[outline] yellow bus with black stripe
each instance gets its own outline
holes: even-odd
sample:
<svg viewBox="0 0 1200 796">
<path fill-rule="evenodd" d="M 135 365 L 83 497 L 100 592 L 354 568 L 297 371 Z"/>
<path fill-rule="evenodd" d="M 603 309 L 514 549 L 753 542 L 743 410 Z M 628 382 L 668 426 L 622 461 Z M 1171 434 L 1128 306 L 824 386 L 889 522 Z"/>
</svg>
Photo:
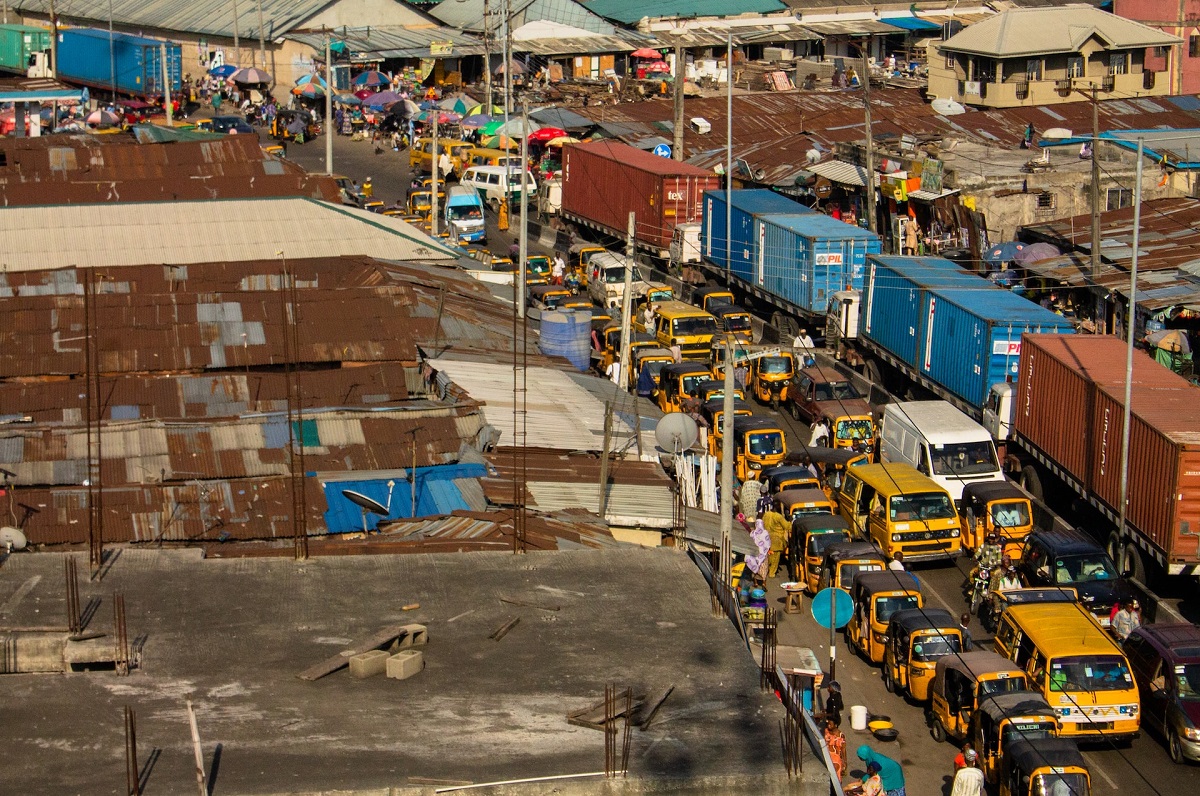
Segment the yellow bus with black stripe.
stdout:
<svg viewBox="0 0 1200 796">
<path fill-rule="evenodd" d="M 657 303 L 654 321 L 654 332 L 660 345 L 667 348 L 678 345 L 682 359 L 708 361 L 713 337 L 718 331 L 717 322 L 713 315 L 692 305 L 672 300 Z"/>
<path fill-rule="evenodd" d="M 886 463 L 847 468 L 837 498 L 840 513 L 857 533 L 873 541 L 887 557 L 892 558 L 900 551 L 905 561 L 940 560 L 949 563 L 958 555 L 961 546 L 959 520 L 953 501 L 946 490 L 908 464 Z"/>
</svg>

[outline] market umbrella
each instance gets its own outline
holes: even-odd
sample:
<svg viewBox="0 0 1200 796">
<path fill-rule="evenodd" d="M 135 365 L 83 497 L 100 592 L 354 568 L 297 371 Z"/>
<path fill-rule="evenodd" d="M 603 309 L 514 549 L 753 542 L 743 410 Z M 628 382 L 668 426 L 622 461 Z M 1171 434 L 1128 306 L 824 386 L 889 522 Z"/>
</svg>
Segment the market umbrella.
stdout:
<svg viewBox="0 0 1200 796">
<path fill-rule="evenodd" d="M 121 123 L 121 119 L 118 115 L 106 110 L 95 110 L 86 117 L 85 121 L 88 125 L 97 126 L 115 126 Z"/>
<path fill-rule="evenodd" d="M 508 136 L 502 135 L 498 135 L 484 139 L 482 142 L 485 148 L 500 149 L 507 150 L 519 147 L 519 142 L 514 140 Z"/>
<path fill-rule="evenodd" d="M 480 129 L 480 134 L 483 136 L 492 136 L 496 134 L 500 127 L 504 125 L 504 119 L 498 119 L 484 125 Z"/>
<path fill-rule="evenodd" d="M 649 64 L 644 67 L 647 72 L 670 72 L 671 69 L 669 64 L 664 61 L 660 60 Z"/>
<path fill-rule="evenodd" d="M 420 110 L 419 106 L 410 99 L 406 98 L 402 100 L 400 105 L 393 109 L 393 112 L 398 112 L 407 117 L 415 116 Z"/>
<path fill-rule="evenodd" d="M 464 98 L 460 97 L 446 97 L 437 103 L 438 107 L 444 110 L 458 114 L 461 116 L 465 116 L 469 106 Z"/>
<path fill-rule="evenodd" d="M 492 122 L 492 117 L 487 114 L 476 114 L 463 118 L 460 125 L 465 128 L 480 128 Z"/>
<path fill-rule="evenodd" d="M 541 124 L 531 120 L 527 122 L 520 118 L 511 118 L 494 131 L 496 135 L 505 135 L 513 137 L 520 138 L 530 134 L 542 128 Z"/>
<path fill-rule="evenodd" d="M 546 142 L 556 138 L 562 137 L 567 135 L 566 131 L 555 127 L 542 127 L 528 134 L 528 138 L 531 142 L 536 141 Z"/>
<path fill-rule="evenodd" d="M 444 111 L 423 111 L 415 117 L 415 121 L 430 123 L 436 113 L 437 114 L 438 124 L 443 125 L 453 124 L 459 121 L 461 117 L 456 114 Z"/>
<path fill-rule="evenodd" d="M 352 94 L 339 94 L 334 96 L 334 101 L 349 106 L 358 106 L 362 104 L 362 100 L 354 95 Z"/>
<path fill-rule="evenodd" d="M 576 143 L 580 143 L 580 139 L 570 136 L 563 135 L 546 141 L 547 146 L 556 147 L 560 147 L 566 144 Z"/>
<path fill-rule="evenodd" d="M 469 117 L 482 114 L 497 115 L 503 115 L 504 111 L 502 107 L 495 105 L 492 106 L 490 111 L 481 103 L 467 108 L 464 115 Z"/>
<path fill-rule="evenodd" d="M 369 89 L 361 89 L 354 92 L 354 96 L 355 96 L 361 100 L 366 100 L 373 96 L 376 92 Z"/>
<path fill-rule="evenodd" d="M 432 110 L 438 107 L 437 101 L 433 100 L 424 100 L 418 104 L 421 110 Z"/>
<path fill-rule="evenodd" d="M 1029 245 L 1017 252 L 1014 258 L 1017 263 L 1022 265 L 1059 256 L 1061 252 L 1058 248 L 1051 244 L 1043 242 L 1038 242 L 1033 244 Z"/>
<path fill-rule="evenodd" d="M 1025 244 L 1014 241 L 1011 241 L 990 247 L 984 254 L 983 259 L 986 263 L 999 265 L 999 264 L 1013 260 L 1019 252 L 1025 248 Z"/>
<path fill-rule="evenodd" d="M 238 71 L 238 67 L 230 64 L 222 64 L 224 65 L 216 66 L 209 70 L 209 74 L 221 78 L 226 78 Z"/>
<path fill-rule="evenodd" d="M 386 74 L 375 70 L 370 70 L 359 74 L 353 79 L 353 86 L 372 87 L 377 87 L 390 85 L 391 81 Z"/>
<path fill-rule="evenodd" d="M 1177 329 L 1168 329 L 1151 333 L 1145 338 L 1147 343 L 1162 350 L 1179 354 L 1187 354 L 1191 353 L 1190 343 L 1185 331 Z"/>
<path fill-rule="evenodd" d="M 523 75 L 526 71 L 524 66 L 520 62 L 510 59 L 509 62 L 512 74 L 517 75 Z M 500 75 L 505 73 L 505 64 L 501 63 L 494 71 L 494 74 Z"/>
<path fill-rule="evenodd" d="M 392 103 L 401 101 L 404 98 L 399 94 L 390 90 L 376 93 L 363 99 L 363 105 L 368 107 L 377 108 L 381 108 Z"/>
<path fill-rule="evenodd" d="M 235 83 L 243 85 L 254 85 L 270 83 L 272 79 L 271 75 L 263 70 L 253 67 L 239 69 L 228 78 Z"/>
<path fill-rule="evenodd" d="M 321 86 L 311 82 L 303 85 L 297 86 L 292 89 L 292 93 L 297 96 L 310 99 L 320 98 L 325 96 L 325 89 Z"/>
<path fill-rule="evenodd" d="M 327 87 L 327 83 L 321 76 L 312 74 L 311 73 L 302 76 L 294 83 L 297 85 L 305 85 L 314 82 L 323 88 Z"/>
<path fill-rule="evenodd" d="M 640 48 L 629 54 L 633 58 L 659 60 L 662 56 L 659 51 L 648 48 Z"/>
</svg>

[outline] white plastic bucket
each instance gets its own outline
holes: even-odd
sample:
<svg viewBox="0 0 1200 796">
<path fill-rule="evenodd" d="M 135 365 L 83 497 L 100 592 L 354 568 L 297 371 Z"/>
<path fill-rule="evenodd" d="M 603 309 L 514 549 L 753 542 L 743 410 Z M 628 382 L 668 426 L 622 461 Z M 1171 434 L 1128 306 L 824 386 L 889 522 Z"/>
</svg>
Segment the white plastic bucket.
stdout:
<svg viewBox="0 0 1200 796">
<path fill-rule="evenodd" d="M 849 710 L 851 729 L 858 731 L 866 731 L 868 724 L 868 711 L 866 706 L 858 705 L 852 705 Z"/>
</svg>

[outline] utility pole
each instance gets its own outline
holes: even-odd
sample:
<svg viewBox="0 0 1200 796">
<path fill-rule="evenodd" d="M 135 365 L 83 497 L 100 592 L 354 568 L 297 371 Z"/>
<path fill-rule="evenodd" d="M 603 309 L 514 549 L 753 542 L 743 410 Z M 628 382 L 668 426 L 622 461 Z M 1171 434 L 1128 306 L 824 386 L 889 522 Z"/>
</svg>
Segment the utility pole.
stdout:
<svg viewBox="0 0 1200 796">
<path fill-rule="evenodd" d="M 1100 224 L 1100 171 L 1098 159 L 1099 130 L 1098 107 L 1098 89 L 1093 86 L 1091 99 L 1092 109 L 1091 176 L 1091 201 L 1092 205 L 1090 237 L 1091 241 L 1090 264 L 1091 277 L 1094 285 L 1100 274 L 1101 265 L 1100 252 L 1101 245 Z M 1141 164 L 1139 159 L 1138 168 Z"/>
<path fill-rule="evenodd" d="M 113 102 L 115 103 L 117 99 L 117 75 L 115 63 L 115 37 L 113 25 L 113 13 L 112 0 L 108 1 L 108 11 L 109 17 L 108 21 L 110 65 L 110 72 Z"/>
<path fill-rule="evenodd" d="M 50 0 L 49 7 L 49 18 L 51 29 L 50 50 L 49 78 L 57 78 L 58 19 L 54 0 Z M 58 123 L 57 114 L 53 125 L 57 126 Z M 5 7 L 7 10 L 7 1 Z"/>
<path fill-rule="evenodd" d="M 504 32 L 504 74 L 505 78 L 504 87 L 504 115 L 506 124 L 510 113 L 512 98 L 512 81 L 511 23 L 512 9 L 511 0 L 505 0 L 506 6 Z"/>
<path fill-rule="evenodd" d="M 440 109 L 436 107 L 430 111 L 433 120 L 432 129 L 431 168 L 432 183 L 431 190 L 431 205 L 430 228 L 431 236 L 436 240 L 438 236 L 438 216 L 439 208 L 438 203 L 439 159 L 439 144 L 438 117 L 440 113 Z"/>
<path fill-rule="evenodd" d="M 677 43 L 674 48 L 674 81 L 673 108 L 674 128 L 672 156 L 675 161 L 684 161 L 684 126 L 683 122 L 684 112 L 684 92 L 685 74 L 684 51 L 682 45 Z"/>
<path fill-rule="evenodd" d="M 518 287 L 513 299 L 517 307 L 518 317 L 522 319 L 526 318 L 528 239 L 525 198 L 528 176 L 528 120 L 523 116 L 523 121 L 526 126 L 522 140 L 520 166 L 521 180 L 520 189 L 523 202 L 521 206 L 519 221 L 520 226 L 517 237 L 519 263 L 516 264 L 517 280 L 513 283 Z M 510 202 L 511 195 L 507 190 L 502 193 L 501 202 Z M 508 101 L 506 93 L 505 117 L 507 122 Z M 506 67 L 506 92 L 508 83 L 508 71 Z"/>
<path fill-rule="evenodd" d="M 483 36 L 484 58 L 484 108 L 483 112 L 490 115 L 493 108 L 491 62 L 490 58 L 491 52 L 491 33 L 489 27 L 489 19 L 490 15 L 489 0 L 484 0 L 483 7 Z"/>
<path fill-rule="evenodd" d="M 325 156 L 326 174 L 333 176 L 333 136 L 335 132 L 333 128 L 334 123 L 332 109 L 332 96 L 333 90 L 331 60 L 331 32 L 326 28 L 325 33 L 325 55 L 326 73 L 325 102 Z"/>
<path fill-rule="evenodd" d="M 257 6 L 259 30 L 259 49 L 262 62 L 262 67 L 265 71 L 267 67 L 267 61 L 265 52 L 264 23 L 263 15 L 262 0 L 257 0 Z M 333 88 L 332 81 L 332 74 L 329 75 L 328 87 L 331 92 Z"/>
<path fill-rule="evenodd" d="M 720 427 L 722 434 L 720 497 L 721 560 L 719 564 L 719 576 L 723 584 L 730 585 L 731 562 L 730 557 L 733 515 L 734 436 L 733 431 L 734 407 L 734 349 L 732 342 L 726 341 L 725 348 L 724 395 Z M 727 205 L 730 200 L 727 194 Z"/>
<path fill-rule="evenodd" d="M 876 204 L 875 197 L 876 183 L 874 163 L 873 133 L 870 100 L 870 85 L 869 52 L 870 37 L 867 38 L 862 50 L 862 56 L 865 123 L 865 193 L 868 228 L 873 233 L 877 233 Z"/>
<path fill-rule="evenodd" d="M 732 251 L 731 241 L 732 225 L 732 214 L 733 142 L 732 138 L 733 132 L 732 116 L 733 112 L 733 36 L 732 28 L 728 31 L 727 46 L 727 123 L 726 128 L 727 138 L 725 188 L 726 218 L 725 253 L 725 269 L 726 285 L 730 286 Z"/>
<path fill-rule="evenodd" d="M 626 259 L 624 273 L 624 281 L 621 311 L 621 345 L 619 355 L 620 380 L 618 386 L 624 389 L 629 377 L 630 339 L 632 335 L 632 275 L 634 266 L 636 219 L 635 213 L 630 212 L 628 217 L 627 236 L 625 251 Z"/>
<path fill-rule="evenodd" d="M 240 56 L 239 14 L 238 16 L 237 0 L 232 0 L 233 24 L 233 31 L 235 58 L 235 62 L 238 67 L 242 67 Z"/>
<path fill-rule="evenodd" d="M 166 44 L 162 43 L 160 46 L 160 52 L 161 74 L 163 85 L 164 108 L 168 127 L 173 127 L 173 112 L 171 90 L 172 89 L 170 80 L 168 62 L 168 52 Z"/>
<path fill-rule="evenodd" d="M 1126 326 L 1127 348 L 1124 393 L 1124 423 L 1122 432 L 1121 469 L 1119 486 L 1118 529 L 1118 540 L 1123 540 L 1126 535 L 1130 433 L 1134 345 L 1135 336 L 1138 268 L 1139 260 L 1140 230 L 1144 145 L 1144 138 L 1138 137 L 1137 144 L 1136 178 L 1134 189 L 1134 209 L 1130 287 Z M 1120 564 L 1120 570 L 1124 571 L 1130 568 L 1123 545 L 1116 557 Z"/>
</svg>

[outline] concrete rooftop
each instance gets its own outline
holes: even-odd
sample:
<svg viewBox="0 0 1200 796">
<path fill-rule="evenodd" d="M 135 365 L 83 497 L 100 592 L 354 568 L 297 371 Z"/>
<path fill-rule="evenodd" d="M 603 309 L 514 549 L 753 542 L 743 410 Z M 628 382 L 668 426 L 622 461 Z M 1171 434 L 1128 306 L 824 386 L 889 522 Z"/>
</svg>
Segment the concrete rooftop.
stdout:
<svg viewBox="0 0 1200 796">
<path fill-rule="evenodd" d="M 143 794 L 196 793 L 185 701 L 195 703 L 207 769 L 217 769 L 213 794 L 386 793 L 394 789 L 604 771 L 604 735 L 566 722 L 566 712 L 601 700 L 606 682 L 632 686 L 636 696 L 676 685 L 648 730 L 633 729 L 628 788 L 725 792 L 750 786 L 760 793 L 797 792 L 786 780 L 778 736 L 782 707 L 759 687 L 758 669 L 728 620 L 711 617 L 707 583 L 685 554 L 668 550 L 619 549 L 531 554 L 483 553 L 323 558 L 302 563 L 278 559 L 202 560 L 198 551 L 123 549 L 96 584 L 80 577 L 82 605 L 95 595 L 103 601 L 87 629 L 112 635 L 112 595 L 124 593 L 130 640 L 145 635 L 141 667 L 124 678 L 110 672 L 0 675 L 0 746 L 6 750 L 0 791 L 25 794 L 118 793 L 125 787 L 123 706 L 136 710 L 140 766 L 157 754 Z M 409 679 L 354 679 L 346 669 L 311 683 L 297 678 L 299 672 L 392 624 L 427 624 L 426 670 Z M 0 565 L 0 629 L 66 624 L 62 554 L 16 554 Z M 600 792 L 603 779 L 555 782 L 563 791 Z M 487 637 L 513 616 L 521 619 L 498 643 Z"/>
</svg>

